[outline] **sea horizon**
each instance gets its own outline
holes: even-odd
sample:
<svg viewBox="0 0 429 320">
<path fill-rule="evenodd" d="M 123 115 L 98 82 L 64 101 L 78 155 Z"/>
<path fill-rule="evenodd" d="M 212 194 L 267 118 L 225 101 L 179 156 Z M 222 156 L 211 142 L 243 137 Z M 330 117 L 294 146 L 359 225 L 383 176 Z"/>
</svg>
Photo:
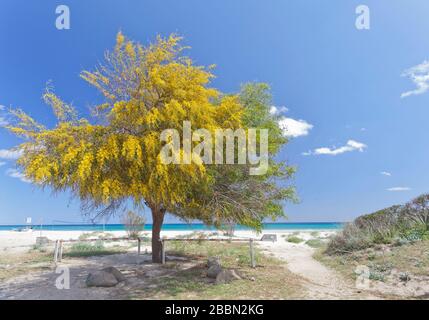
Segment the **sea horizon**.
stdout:
<svg viewBox="0 0 429 320">
<path fill-rule="evenodd" d="M 0 225 L 0 231 L 8 231 L 27 227 L 31 226 L 33 230 L 70 231 L 124 231 L 125 229 L 123 224 L 73 224 L 62 224 L 30 225 L 21 224 L 7 225 Z M 334 230 L 341 229 L 345 222 L 274 222 L 272 223 L 264 223 L 262 229 L 265 230 Z M 202 223 L 167 223 L 163 225 L 162 230 L 167 231 L 188 231 L 217 230 L 215 227 L 206 225 Z M 234 230 L 251 230 L 251 228 L 241 225 L 237 225 Z M 144 231 L 148 231 L 152 229 L 152 224 L 145 224 Z"/>
</svg>

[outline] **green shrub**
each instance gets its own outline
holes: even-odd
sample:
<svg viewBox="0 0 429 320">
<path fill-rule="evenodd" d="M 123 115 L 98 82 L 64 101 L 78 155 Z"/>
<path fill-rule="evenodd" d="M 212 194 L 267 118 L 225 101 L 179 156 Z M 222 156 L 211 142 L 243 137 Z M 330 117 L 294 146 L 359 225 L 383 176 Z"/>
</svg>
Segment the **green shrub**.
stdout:
<svg viewBox="0 0 429 320">
<path fill-rule="evenodd" d="M 305 244 L 313 248 L 320 248 L 324 246 L 324 242 L 322 240 L 318 239 L 310 239 L 305 242 Z"/>
<path fill-rule="evenodd" d="M 70 251 L 79 251 L 83 252 L 88 251 L 93 251 L 102 250 L 104 249 L 104 245 L 101 241 L 97 241 L 92 244 L 93 243 L 83 242 L 78 242 L 71 245 Z"/>
<path fill-rule="evenodd" d="M 359 229 L 356 225 L 352 223 L 353 224 L 347 224 L 342 231 L 333 237 L 328 244 L 326 251 L 329 254 L 341 254 L 350 253 L 354 251 L 364 249 L 371 246 L 371 239 L 368 234 Z"/>
<path fill-rule="evenodd" d="M 408 222 L 410 221 L 418 225 L 423 226 L 425 230 L 429 230 L 429 194 L 424 194 L 408 202 L 404 207 L 404 216 Z"/>
<path fill-rule="evenodd" d="M 106 249 L 102 241 L 97 241 L 94 243 L 84 242 L 80 242 L 74 243 L 67 251 L 66 249 L 65 255 L 71 257 L 84 257 L 102 255 L 106 255 L 115 254 L 121 252 L 118 250 L 110 249 Z"/>
<path fill-rule="evenodd" d="M 371 247 L 377 244 L 390 244 L 401 245 L 427 239 L 429 239 L 429 194 L 425 194 L 415 199 L 402 206 L 400 205 L 393 206 L 370 214 L 359 217 L 349 224 L 338 234 L 332 238 L 327 247 L 326 253 L 331 254 L 343 254 Z"/>
<path fill-rule="evenodd" d="M 409 230 L 405 230 L 402 235 L 402 237 L 410 242 L 414 242 L 428 239 L 429 237 L 429 232 L 424 225 L 421 225 L 417 227 Z"/>
<path fill-rule="evenodd" d="M 303 242 L 304 240 L 296 236 L 291 236 L 286 239 L 288 241 L 286 242 L 295 243 L 297 244 Z"/>
<path fill-rule="evenodd" d="M 383 273 L 375 271 L 370 271 L 369 278 L 370 280 L 379 281 L 383 281 L 384 283 L 385 279 L 385 275 Z"/>
</svg>

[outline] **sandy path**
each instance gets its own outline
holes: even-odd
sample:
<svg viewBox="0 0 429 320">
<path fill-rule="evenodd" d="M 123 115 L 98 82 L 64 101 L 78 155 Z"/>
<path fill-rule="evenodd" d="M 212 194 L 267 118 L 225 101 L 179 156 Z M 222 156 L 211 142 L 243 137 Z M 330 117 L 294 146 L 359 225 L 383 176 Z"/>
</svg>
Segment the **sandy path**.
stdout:
<svg viewBox="0 0 429 320">
<path fill-rule="evenodd" d="M 344 279 L 336 272 L 328 268 L 313 258 L 314 249 L 304 244 L 295 244 L 287 242 L 283 239 L 278 239 L 278 243 L 270 243 L 268 242 L 259 244 L 265 252 L 272 254 L 278 258 L 287 262 L 286 267 L 292 272 L 300 276 L 303 280 L 303 285 L 306 290 L 305 299 L 377 299 L 377 297 L 361 291 L 355 288 L 353 283 L 348 282 Z"/>
</svg>

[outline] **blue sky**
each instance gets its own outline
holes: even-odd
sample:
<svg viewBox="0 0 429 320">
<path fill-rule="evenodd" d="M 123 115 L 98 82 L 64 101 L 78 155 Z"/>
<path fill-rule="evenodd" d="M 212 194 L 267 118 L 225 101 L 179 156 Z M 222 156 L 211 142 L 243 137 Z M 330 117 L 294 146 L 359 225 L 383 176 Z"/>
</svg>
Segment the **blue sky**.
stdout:
<svg viewBox="0 0 429 320">
<path fill-rule="evenodd" d="M 89 107 L 100 100 L 100 96 L 78 77 L 81 70 L 91 68 L 102 59 L 104 50 L 112 47 L 118 29 L 134 40 L 146 43 L 159 34 L 180 33 L 193 49 L 188 53 L 198 64 L 217 64 L 214 86 L 225 92 L 236 92 L 242 83 L 255 80 L 271 84 L 274 99 L 273 103 L 293 127 L 295 137 L 279 156 L 299 168 L 294 180 L 301 202 L 295 205 L 287 204 L 285 209 L 291 221 L 346 221 L 361 214 L 406 201 L 427 191 L 429 144 L 427 132 L 429 113 L 429 75 L 429 43 L 427 39 L 429 28 L 429 2 L 424 0 L 324 0 L 172 1 L 85 1 L 81 0 L 43 1 L 1 0 L 0 8 L 0 106 L 20 107 L 45 124 L 52 125 L 55 118 L 40 98 L 47 81 L 52 80 L 58 95 L 77 106 L 84 115 Z M 82 222 L 78 204 L 65 194 L 52 196 L 48 190 L 42 191 L 21 180 L 8 150 L 20 142 L 0 127 L 0 224 L 23 223 L 26 216 L 32 216 L 34 222 L 50 223 L 54 220 Z M 71 15 L 71 30 L 57 30 L 55 8 L 61 4 L 69 5 Z M 370 8 L 370 30 L 357 30 L 355 26 L 355 8 L 362 3 Z M 0 125 L 8 121 L 0 109 Z"/>
</svg>

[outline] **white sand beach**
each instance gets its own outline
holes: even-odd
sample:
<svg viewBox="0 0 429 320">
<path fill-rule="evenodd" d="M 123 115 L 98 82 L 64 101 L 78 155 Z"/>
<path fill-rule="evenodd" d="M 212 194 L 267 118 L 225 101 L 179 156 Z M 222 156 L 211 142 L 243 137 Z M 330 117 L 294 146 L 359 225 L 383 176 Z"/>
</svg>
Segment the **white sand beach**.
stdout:
<svg viewBox="0 0 429 320">
<path fill-rule="evenodd" d="M 21 252 L 27 250 L 36 244 L 36 238 L 41 236 L 46 237 L 51 241 L 62 240 L 77 240 L 83 234 L 87 234 L 89 231 L 74 231 L 30 230 L 21 232 L 13 231 L 0 231 L 0 252 Z M 237 238 L 250 239 L 260 239 L 263 234 L 275 234 L 279 240 L 288 236 L 293 235 L 299 236 L 304 242 L 315 237 L 310 234 L 316 232 L 318 233 L 318 237 L 323 239 L 327 238 L 336 232 L 335 230 L 311 230 L 264 230 L 259 234 L 253 231 L 235 231 L 234 236 Z M 161 231 L 161 237 L 168 238 L 175 238 L 175 237 L 195 234 L 195 231 L 177 231 L 167 230 L 165 231 Z M 117 237 L 126 237 L 126 231 L 106 231 L 110 236 Z M 208 236 L 214 236 L 216 232 L 210 231 L 198 231 L 199 234 L 204 234 Z M 284 241 L 278 241 L 273 244 L 277 247 Z M 150 236 L 150 232 L 143 232 L 143 235 Z M 220 234 L 217 235 L 219 238 Z"/>
</svg>

